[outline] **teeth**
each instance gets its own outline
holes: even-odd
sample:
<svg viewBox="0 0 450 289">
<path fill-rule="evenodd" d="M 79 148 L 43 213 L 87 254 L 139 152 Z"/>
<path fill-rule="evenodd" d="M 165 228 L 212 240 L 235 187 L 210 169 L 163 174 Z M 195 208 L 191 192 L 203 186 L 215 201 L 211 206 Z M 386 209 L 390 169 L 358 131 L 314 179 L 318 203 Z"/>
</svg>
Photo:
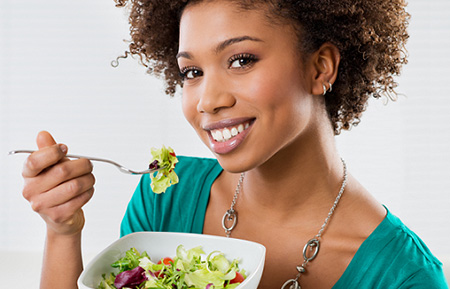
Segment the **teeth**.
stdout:
<svg viewBox="0 0 450 289">
<path fill-rule="evenodd" d="M 224 129 L 222 133 L 223 135 L 224 140 L 229 140 L 231 137 L 232 136 L 230 130 L 226 129 Z"/>
<path fill-rule="evenodd" d="M 220 142 L 227 141 L 233 137 L 237 136 L 238 134 L 242 132 L 249 127 L 249 123 L 245 123 L 245 126 L 244 124 L 240 124 L 236 127 L 226 128 L 222 130 L 214 130 L 210 132 L 212 136 L 215 141 Z"/>
<path fill-rule="evenodd" d="M 223 141 L 223 135 L 221 131 L 217 130 L 215 133 L 213 130 L 212 135 L 215 140 L 221 142 L 219 141 Z"/>
</svg>

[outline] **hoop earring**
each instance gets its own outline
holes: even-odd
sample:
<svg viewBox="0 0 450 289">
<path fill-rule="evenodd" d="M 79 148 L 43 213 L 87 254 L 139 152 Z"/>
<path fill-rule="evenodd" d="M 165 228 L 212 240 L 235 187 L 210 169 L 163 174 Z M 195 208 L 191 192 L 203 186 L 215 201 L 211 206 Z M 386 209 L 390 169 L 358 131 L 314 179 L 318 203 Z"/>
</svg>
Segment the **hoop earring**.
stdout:
<svg viewBox="0 0 450 289">
<path fill-rule="evenodd" d="M 332 90 L 332 84 L 330 82 L 326 82 L 329 84 L 329 89 L 327 89 L 326 85 L 324 83 L 322 84 L 323 88 L 323 95 L 326 95 L 327 92 L 331 92 Z"/>
</svg>

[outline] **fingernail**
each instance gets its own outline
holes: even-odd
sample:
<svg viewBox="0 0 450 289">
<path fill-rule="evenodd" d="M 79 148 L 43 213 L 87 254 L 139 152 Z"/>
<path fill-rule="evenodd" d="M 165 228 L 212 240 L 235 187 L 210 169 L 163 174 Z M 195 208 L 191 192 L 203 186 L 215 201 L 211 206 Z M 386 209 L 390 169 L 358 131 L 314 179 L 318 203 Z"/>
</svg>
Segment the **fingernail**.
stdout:
<svg viewBox="0 0 450 289">
<path fill-rule="evenodd" d="M 61 150 L 64 154 L 67 153 L 68 149 L 66 145 L 62 144 L 59 145 L 59 146 Z"/>
</svg>

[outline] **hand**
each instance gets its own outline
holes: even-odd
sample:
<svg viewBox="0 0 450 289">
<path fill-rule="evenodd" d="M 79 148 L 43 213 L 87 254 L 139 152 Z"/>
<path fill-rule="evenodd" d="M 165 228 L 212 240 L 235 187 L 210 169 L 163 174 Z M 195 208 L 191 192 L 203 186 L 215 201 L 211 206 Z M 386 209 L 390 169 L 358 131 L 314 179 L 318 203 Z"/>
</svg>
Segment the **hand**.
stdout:
<svg viewBox="0 0 450 289">
<path fill-rule="evenodd" d="M 51 135 L 47 132 L 43 131 L 38 134 L 37 139 L 37 143 L 39 150 L 31 154 L 25 162 L 22 174 L 24 181 L 23 195 L 30 203 L 33 210 L 40 214 L 47 224 L 47 228 L 51 233 L 55 233 L 61 235 L 70 235 L 79 233 L 82 229 L 85 221 L 82 206 L 88 202 L 93 195 L 95 179 L 92 173 L 92 165 L 90 161 L 86 159 L 69 160 L 65 156 L 68 150 L 66 145 L 62 144 L 57 144 Z"/>
</svg>

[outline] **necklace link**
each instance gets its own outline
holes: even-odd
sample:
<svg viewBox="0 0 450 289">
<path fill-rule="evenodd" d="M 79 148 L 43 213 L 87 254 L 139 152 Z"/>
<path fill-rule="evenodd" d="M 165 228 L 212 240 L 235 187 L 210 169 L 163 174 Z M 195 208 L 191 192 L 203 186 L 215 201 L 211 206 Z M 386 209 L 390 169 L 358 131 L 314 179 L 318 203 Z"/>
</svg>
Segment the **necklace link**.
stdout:
<svg viewBox="0 0 450 289">
<path fill-rule="evenodd" d="M 319 240 L 315 238 L 311 239 L 306 243 L 306 244 L 303 249 L 303 254 L 304 262 L 306 263 L 311 261 L 316 258 L 317 255 L 319 250 L 320 244 Z M 312 250 L 313 252 L 311 256 L 311 254 Z M 308 252 L 308 248 L 309 250 L 310 252 Z M 304 272 L 300 272 L 298 273 L 302 273 Z"/>
<path fill-rule="evenodd" d="M 222 226 L 225 231 L 227 237 L 230 237 L 231 232 L 235 227 L 237 223 L 237 212 L 233 209 L 229 209 L 224 215 L 222 219 Z M 230 226 L 228 226 L 229 221 L 230 222 L 232 222 Z"/>
<path fill-rule="evenodd" d="M 297 279 L 290 279 L 286 281 L 281 288 L 282 289 L 301 289 L 300 284 L 299 284 Z"/>
<path fill-rule="evenodd" d="M 231 205 L 229 210 L 227 210 L 222 219 L 222 226 L 225 231 L 226 237 L 230 237 L 231 233 L 231 232 L 235 227 L 237 223 L 237 212 L 234 208 L 238 196 L 240 192 L 241 188 L 245 175 L 245 173 L 241 173 L 239 181 L 235 191 Z M 231 222 L 230 226 L 227 224 Z"/>
</svg>

